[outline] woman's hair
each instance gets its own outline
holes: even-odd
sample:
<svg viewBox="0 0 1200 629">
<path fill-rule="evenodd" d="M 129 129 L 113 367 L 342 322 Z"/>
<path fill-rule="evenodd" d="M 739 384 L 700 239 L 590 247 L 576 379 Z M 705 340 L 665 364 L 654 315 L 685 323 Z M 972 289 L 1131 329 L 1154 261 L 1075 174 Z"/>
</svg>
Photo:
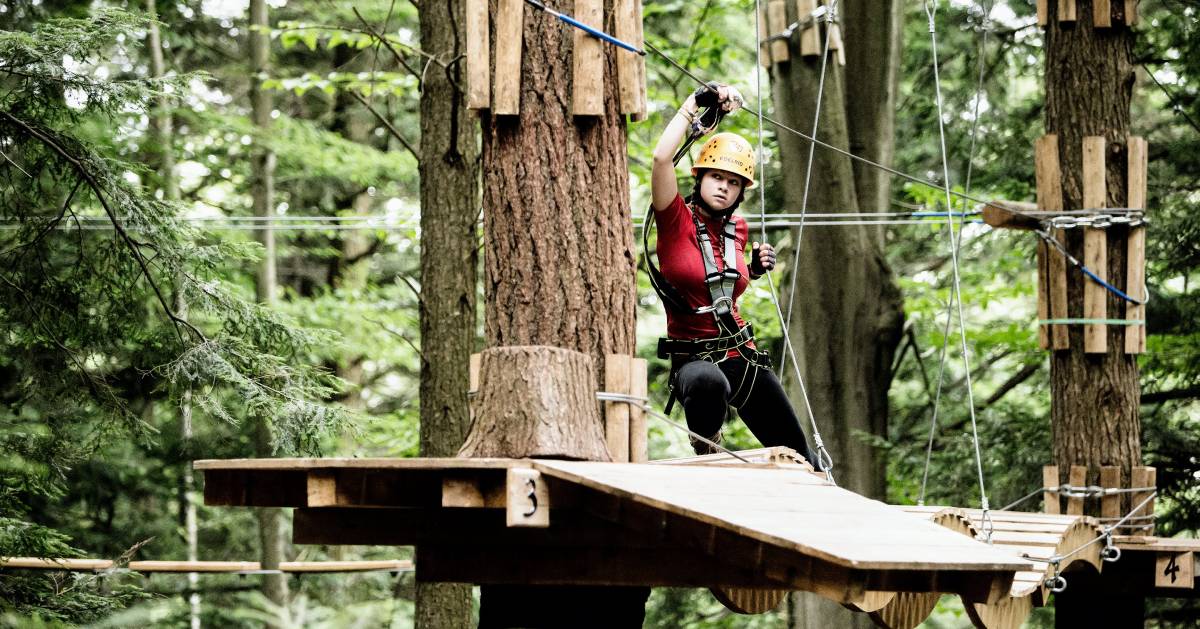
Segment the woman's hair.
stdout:
<svg viewBox="0 0 1200 629">
<path fill-rule="evenodd" d="M 744 177 L 742 180 L 743 184 L 740 190 L 738 198 L 726 209 L 719 211 L 713 209 L 703 199 L 701 193 L 701 183 L 703 179 L 711 169 L 697 169 L 694 179 L 694 184 L 690 195 L 684 200 L 688 203 L 698 206 L 706 212 L 713 215 L 727 216 L 731 215 L 740 205 L 745 198 L 746 187 Z"/>
</svg>

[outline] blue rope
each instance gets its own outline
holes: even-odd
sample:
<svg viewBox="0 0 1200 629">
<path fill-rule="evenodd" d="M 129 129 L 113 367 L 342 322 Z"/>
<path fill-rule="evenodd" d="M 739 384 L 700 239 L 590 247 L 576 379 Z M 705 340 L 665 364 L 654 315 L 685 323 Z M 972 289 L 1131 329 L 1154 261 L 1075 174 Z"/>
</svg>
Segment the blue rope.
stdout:
<svg viewBox="0 0 1200 629">
<path fill-rule="evenodd" d="M 561 20 L 566 23 L 585 32 L 594 37 L 611 44 L 645 57 L 647 53 L 643 50 L 616 38 L 604 32 L 584 24 L 570 16 L 561 13 L 549 8 L 542 2 L 538 0 L 525 0 L 526 3 Z"/>
<path fill-rule="evenodd" d="M 1056 239 L 1043 230 L 1035 230 L 1036 234 L 1044 240 L 1062 255 L 1074 266 L 1094 282 L 1101 286 L 1118 297 L 1130 303 L 1137 305 L 1145 305 L 1149 299 L 1135 299 L 1100 277 L 1083 264 L 1066 250 L 1064 246 Z"/>
</svg>

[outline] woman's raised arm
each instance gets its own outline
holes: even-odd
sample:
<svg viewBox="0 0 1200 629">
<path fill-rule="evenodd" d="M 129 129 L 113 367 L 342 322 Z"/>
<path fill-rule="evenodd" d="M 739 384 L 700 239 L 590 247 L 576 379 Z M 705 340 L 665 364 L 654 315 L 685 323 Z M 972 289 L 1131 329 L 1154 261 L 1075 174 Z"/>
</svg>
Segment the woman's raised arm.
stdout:
<svg viewBox="0 0 1200 629">
<path fill-rule="evenodd" d="M 659 139 L 652 156 L 652 176 L 651 180 L 652 206 L 656 212 L 664 210 L 668 207 L 678 194 L 678 183 L 674 164 L 672 160 L 675 152 L 685 137 L 691 121 L 697 114 L 698 110 L 694 95 L 690 95 L 670 121 Z"/>
</svg>

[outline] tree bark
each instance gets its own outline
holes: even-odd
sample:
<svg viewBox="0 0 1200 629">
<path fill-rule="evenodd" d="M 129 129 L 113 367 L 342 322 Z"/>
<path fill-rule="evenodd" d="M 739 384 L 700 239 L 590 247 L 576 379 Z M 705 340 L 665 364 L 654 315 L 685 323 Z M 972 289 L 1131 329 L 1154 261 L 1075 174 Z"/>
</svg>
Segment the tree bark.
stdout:
<svg viewBox="0 0 1200 629">
<path fill-rule="evenodd" d="M 249 6 L 251 28 L 247 35 L 252 74 L 251 78 L 250 95 L 253 123 L 266 133 L 271 127 L 272 96 L 262 88 L 262 81 L 269 68 L 269 17 L 265 0 L 251 0 Z M 256 511 L 259 527 L 261 567 L 265 570 L 277 569 L 284 556 L 286 548 L 283 510 L 275 508 L 261 508 Z M 252 170 L 253 174 L 252 196 L 255 216 L 270 217 L 274 215 L 274 181 L 275 155 L 268 148 L 255 147 Z M 274 303 L 276 292 L 275 246 L 272 227 L 268 219 L 256 234 L 265 249 L 257 273 L 256 292 L 259 301 L 268 305 Z M 286 607 L 289 601 L 288 585 L 284 574 L 264 574 L 262 582 L 263 594 L 277 606 Z M 257 417 L 254 439 L 256 456 L 267 457 L 274 455 L 269 420 Z"/>
<path fill-rule="evenodd" d="M 571 113 L 572 31 L 542 13 L 525 11 L 524 42 L 519 116 L 485 115 L 483 135 L 486 325 L 486 345 L 551 345 L 590 354 L 598 366 L 607 354 L 632 354 L 635 347 L 635 255 L 630 218 L 625 122 L 618 112 L 615 49 L 604 47 L 604 116 L 573 117 Z M 605 7 L 606 27 L 613 28 L 611 1 Z"/>
<path fill-rule="evenodd" d="M 810 227 L 801 239 L 793 229 L 793 244 L 799 239 L 800 254 L 796 268 L 785 268 L 783 306 L 792 309 L 789 331 L 812 409 L 834 463 L 838 484 L 868 497 L 883 498 L 886 492 L 885 461 L 854 432 L 886 436 L 892 358 L 902 336 L 903 314 L 901 297 L 883 255 L 880 233 L 870 226 L 841 226 L 814 233 Z M 818 140 L 863 153 L 874 160 L 891 158 L 893 108 L 885 103 L 894 99 L 899 20 L 895 1 L 848 5 L 847 13 L 863 23 L 846 33 L 847 68 L 843 71 L 832 52 L 827 63 L 823 103 L 817 104 L 821 57 L 803 58 L 794 45 L 790 61 L 772 66 L 772 91 L 776 113 L 785 124 L 809 133 L 819 105 Z M 807 206 L 809 211 L 834 212 L 879 211 L 886 208 L 889 180 L 852 163 L 850 159 L 817 146 Z M 871 626 L 869 619 L 813 594 L 799 594 L 791 604 L 794 627 Z M 802 204 L 810 142 L 791 134 L 779 135 L 787 212 L 798 212 Z M 789 358 L 781 377 L 800 416 L 805 417 L 804 400 Z M 852 88 L 844 78 L 852 71 L 856 79 Z M 785 261 L 792 261 L 794 249 L 781 255 Z"/>
<path fill-rule="evenodd" d="M 512 346 L 486 349 L 481 356 L 480 385 L 475 422 L 459 455 L 464 457 L 485 458 L 492 457 L 545 458 L 610 461 L 595 395 L 596 368 L 589 355 L 565 349 L 542 346 Z"/>
<path fill-rule="evenodd" d="M 591 356 L 594 365 L 601 365 L 606 354 L 633 354 L 635 347 L 635 254 L 630 218 L 625 122 L 618 110 L 617 49 L 603 46 L 603 115 L 574 117 L 571 112 L 573 30 L 545 14 L 525 8 L 519 116 L 498 116 L 490 111 L 483 116 L 483 195 L 485 246 L 485 333 L 487 346 L 542 345 L 573 350 Z M 640 626 L 648 590 L 641 588 L 482 588 L 481 627 L 560 626 L 565 618 L 546 618 L 546 600 L 578 600 L 592 620 L 614 626 Z M 613 2 L 604 3 L 604 29 L 614 31 Z M 594 370 L 592 391 L 601 389 L 601 369 Z M 552 7 L 571 12 L 569 3 L 558 1 Z M 493 0 L 490 14 L 495 17 L 499 2 Z"/>
<path fill-rule="evenodd" d="M 420 304 L 421 351 L 420 404 L 420 454 L 429 457 L 454 457 L 464 440 L 470 421 L 467 393 L 469 386 L 469 363 L 476 336 L 476 301 L 478 258 L 479 154 L 475 115 L 465 107 L 463 62 L 455 62 L 465 50 L 464 2 L 425 2 L 419 9 L 421 47 L 448 66 L 431 65 L 422 83 L 420 156 L 421 247 Z M 419 629 L 464 629 L 473 625 L 472 589 L 469 584 L 428 583 L 417 579 L 415 625 Z M 416 549 L 417 567 L 420 571 L 420 548 Z"/>
<path fill-rule="evenodd" d="M 1133 31 L 1118 22 L 1111 28 L 1094 29 L 1091 17 L 1093 0 L 1080 0 L 1077 4 L 1078 22 L 1067 24 L 1051 18 L 1045 32 L 1045 132 L 1058 135 L 1064 210 L 1083 209 L 1082 146 L 1085 136 L 1103 136 L 1107 139 L 1106 203 L 1109 208 L 1127 206 L 1126 140 L 1130 133 L 1132 87 L 1135 78 L 1132 54 Z M 1070 326 L 1070 349 L 1051 352 L 1051 423 L 1054 460 L 1064 473 L 1072 464 L 1089 466 L 1089 484 L 1096 484 L 1100 466 L 1121 466 L 1124 487 L 1129 485 L 1131 467 L 1141 464 L 1141 432 L 1139 412 L 1139 375 L 1135 355 L 1124 354 L 1124 326 L 1107 326 L 1107 353 L 1090 355 L 1084 352 L 1083 326 Z M 1127 230 L 1111 228 L 1107 230 L 1107 280 L 1116 286 L 1124 286 Z M 1057 596 L 1056 626 L 1077 626 L 1091 600 L 1084 601 L 1075 587 Z M 1084 275 L 1068 270 L 1068 314 L 1073 317 L 1083 317 Z M 1078 259 L 1083 259 L 1083 230 L 1070 230 L 1066 245 Z M 1111 293 L 1107 297 L 1108 313 L 1123 313 L 1123 304 Z M 1123 599 L 1120 605 L 1142 607 L 1142 598 Z M 1057 14 L 1057 2 L 1050 2 L 1049 15 Z"/>
</svg>

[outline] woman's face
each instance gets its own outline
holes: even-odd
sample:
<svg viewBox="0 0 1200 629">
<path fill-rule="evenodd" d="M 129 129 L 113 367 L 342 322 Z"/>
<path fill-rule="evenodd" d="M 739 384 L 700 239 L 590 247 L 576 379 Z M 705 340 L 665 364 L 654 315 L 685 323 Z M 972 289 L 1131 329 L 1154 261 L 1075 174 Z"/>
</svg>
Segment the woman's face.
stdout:
<svg viewBox="0 0 1200 629">
<path fill-rule="evenodd" d="M 701 180 L 700 192 L 703 200 L 708 206 L 717 211 L 723 211 L 732 205 L 740 198 L 744 185 L 744 181 L 740 176 L 720 170 L 712 169 L 705 172 Z"/>
</svg>

